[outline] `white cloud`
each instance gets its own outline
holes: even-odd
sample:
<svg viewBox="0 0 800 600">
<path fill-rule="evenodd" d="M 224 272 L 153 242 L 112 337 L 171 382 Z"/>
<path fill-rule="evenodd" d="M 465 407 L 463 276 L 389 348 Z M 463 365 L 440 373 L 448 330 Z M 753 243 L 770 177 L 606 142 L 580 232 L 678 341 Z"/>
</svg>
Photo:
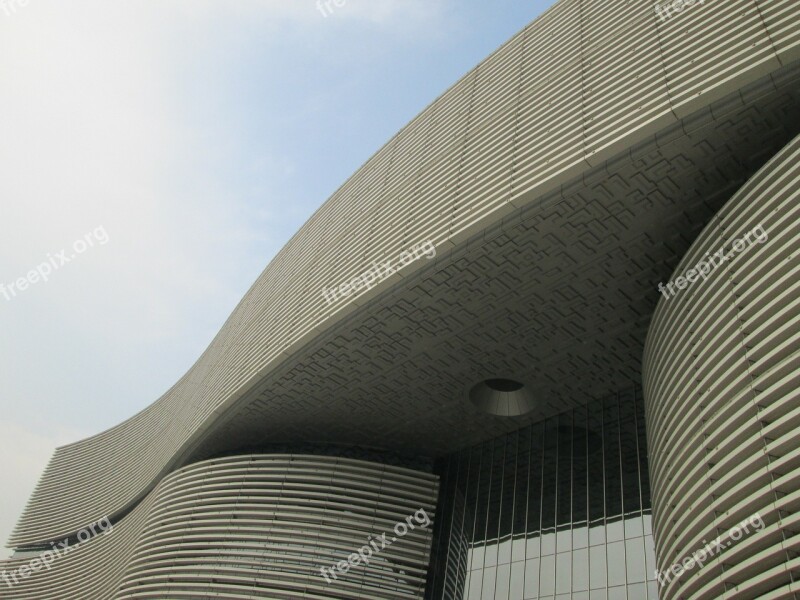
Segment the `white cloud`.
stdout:
<svg viewBox="0 0 800 600">
<path fill-rule="evenodd" d="M 154 4 L 150 10 L 137 10 L 120 3 L 80 3 L 67 5 L 34 0 L 11 18 L 0 18 L 0 105 L 9 118 L 3 118 L 0 133 L 0 159 L 5 175 L 0 182 L 4 218 L 0 222 L 0 281 L 22 274 L 40 262 L 46 253 L 60 249 L 99 224 L 106 227 L 112 242 L 69 268 L 69 276 L 48 284 L 48 293 L 63 292 L 58 300 L 68 302 L 68 280 L 77 291 L 101 274 L 114 289 L 104 289 L 104 303 L 114 302 L 122 318 L 139 313 L 162 314 L 163 319 L 148 319 L 150 332 L 139 329 L 133 334 L 157 334 L 174 326 L 176 315 L 168 309 L 176 295 L 198 295 L 212 302 L 215 295 L 227 296 L 226 281 L 217 281 L 213 273 L 229 252 L 236 254 L 238 240 L 224 234 L 236 230 L 246 239 L 253 238 L 247 218 L 217 184 L 214 162 L 225 124 L 211 123 L 201 132 L 190 127 L 184 114 L 204 99 L 187 97 L 174 80 L 182 68 L 181 39 L 171 34 L 185 25 L 180 18 L 161 19 Z M 71 296 L 75 300 L 92 303 L 96 298 Z M 33 288 L 25 294 L 45 293 Z"/>
<path fill-rule="evenodd" d="M 53 274 L 49 283 L 35 285 L 9 303 L 0 296 L 0 379 L 3 383 L 0 410 L 30 427 L 0 423 L 0 471 L 6 484 L 1 505 L 0 537 L 6 538 L 55 446 L 108 428 L 155 400 L 190 366 L 276 248 L 267 234 L 272 216 L 297 210 L 269 193 L 272 181 L 293 174 L 296 166 L 276 149 L 267 148 L 248 165 L 220 165 L 238 139 L 227 129 L 225 107 L 204 105 L 209 99 L 202 86 L 224 85 L 221 76 L 235 59 L 209 65 L 201 61 L 246 30 L 248 35 L 268 35 L 289 21 L 307 35 L 334 22 L 373 23 L 410 31 L 424 23 L 434 27 L 443 3 L 433 0 L 349 0 L 328 19 L 319 14 L 314 0 L 245 0 L 224 3 L 208 0 L 179 0 L 163 3 L 32 0 L 9 16 L 0 10 L 0 283 L 9 283 L 97 226 L 104 226 L 111 240 Z M 258 178 L 258 203 L 252 202 L 252 191 L 229 188 L 230 180 L 252 168 L 269 175 Z M 194 81 L 186 71 L 217 70 Z M 219 115 L 215 121 L 196 117 L 199 113 Z"/>
<path fill-rule="evenodd" d="M 135 10 L 127 3 L 57 3 L 33 0 L 10 17 L 0 11 L 0 159 L 3 169 L 0 187 L 0 283 L 10 283 L 101 224 L 111 237 L 108 244 L 94 248 L 9 302 L 0 296 L 0 378 L 3 382 L 0 409 L 31 429 L 4 424 L 0 432 L 4 451 L 0 456 L 4 485 L 0 537 L 6 538 L 56 443 L 74 442 L 110 426 L 154 401 L 197 357 L 257 272 L 269 257 L 247 257 L 248 241 L 259 238 L 257 224 L 233 199 L 221 192 L 214 168 L 215 134 L 189 128 L 183 115 L 193 102 L 176 83 L 182 41 L 170 33 L 182 24 L 158 19 L 153 10 Z M 49 436 L 35 431 L 58 431 Z"/>
<path fill-rule="evenodd" d="M 238 18 L 243 16 L 272 20 L 286 20 L 318 22 L 328 18 L 346 21 L 367 21 L 375 23 L 386 23 L 404 21 L 422 22 L 440 17 L 445 0 L 339 0 L 340 7 L 332 0 L 239 0 L 222 5 L 214 0 L 194 0 L 176 4 L 183 11 L 200 18 L 222 17 L 226 14 Z M 318 7 L 323 4 L 323 11 Z M 323 17 L 324 12 L 329 17 Z"/>
</svg>

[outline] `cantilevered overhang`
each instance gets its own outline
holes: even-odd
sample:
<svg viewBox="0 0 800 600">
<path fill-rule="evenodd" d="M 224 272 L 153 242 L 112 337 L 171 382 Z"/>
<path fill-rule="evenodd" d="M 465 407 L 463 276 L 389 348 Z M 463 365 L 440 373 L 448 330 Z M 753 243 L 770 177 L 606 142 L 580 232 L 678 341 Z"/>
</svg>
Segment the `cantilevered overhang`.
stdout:
<svg viewBox="0 0 800 600">
<path fill-rule="evenodd" d="M 463 78 L 393 138 L 326 202 L 273 260 L 190 371 L 158 401 L 120 426 L 56 452 L 11 539 L 14 547 L 43 542 L 77 530 L 101 516 L 126 512 L 169 471 L 188 461 L 245 446 L 282 441 L 314 441 L 357 444 L 436 455 L 513 428 L 638 380 L 645 329 L 657 300 L 655 285 L 669 274 L 695 235 L 742 182 L 798 131 L 798 59 L 800 55 L 800 6 L 793 0 L 723 0 L 694 7 L 662 23 L 649 0 L 613 4 L 592 0 L 562 0 Z M 513 419 L 483 415 L 466 399 L 470 387 L 484 378 L 514 375 L 541 400 L 529 415 Z M 436 259 L 419 259 L 362 293 L 328 304 L 322 290 L 337 286 L 427 240 L 436 245 Z"/>
</svg>

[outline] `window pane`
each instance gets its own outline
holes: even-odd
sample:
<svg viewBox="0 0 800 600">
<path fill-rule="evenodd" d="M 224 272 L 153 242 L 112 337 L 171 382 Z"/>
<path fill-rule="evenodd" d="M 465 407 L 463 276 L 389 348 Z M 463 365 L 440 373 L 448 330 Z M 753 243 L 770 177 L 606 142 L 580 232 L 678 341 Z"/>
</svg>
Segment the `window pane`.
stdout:
<svg viewBox="0 0 800 600">
<path fill-rule="evenodd" d="M 652 535 L 652 515 L 646 512 L 643 516 L 643 526 L 645 535 Z"/>
<path fill-rule="evenodd" d="M 605 588 L 607 583 L 606 572 L 606 550 L 605 546 L 596 546 L 590 548 L 590 587 L 593 589 L 602 587 Z"/>
<path fill-rule="evenodd" d="M 531 436 L 531 430 L 528 426 L 519 432 L 517 444 L 517 454 L 515 484 L 514 519 L 513 532 L 516 536 L 527 532 L 528 518 L 528 499 L 531 492 L 529 480 Z M 516 559 L 516 551 L 512 551 L 512 560 L 524 559 L 524 555 Z"/>
<path fill-rule="evenodd" d="M 625 547 L 624 542 L 614 542 L 607 545 L 608 566 L 609 586 L 625 585 L 625 570 L 626 566 L 625 555 Z"/>
<path fill-rule="evenodd" d="M 470 569 L 479 569 L 483 568 L 484 562 L 485 547 L 479 546 L 473 548 L 471 552 L 472 558 L 470 562 L 471 566 Z"/>
<path fill-rule="evenodd" d="M 653 537 L 648 535 L 644 539 L 646 566 L 646 577 L 648 581 L 656 578 L 655 573 L 657 569 L 655 557 L 655 551 Z"/>
<path fill-rule="evenodd" d="M 645 573 L 645 560 L 643 538 L 638 538 L 625 541 L 626 553 L 627 577 L 627 583 L 633 583 L 644 582 L 646 578 Z"/>
<path fill-rule="evenodd" d="M 498 551 L 497 564 L 503 564 L 511 562 L 511 547 L 512 543 L 510 537 L 501 541 L 498 546 Z"/>
<path fill-rule="evenodd" d="M 627 591 L 625 586 L 616 586 L 608 589 L 608 600 L 627 600 Z"/>
<path fill-rule="evenodd" d="M 578 591 L 589 590 L 589 551 L 586 549 L 573 551 L 572 555 L 573 563 L 572 575 L 573 579 L 573 590 Z"/>
<path fill-rule="evenodd" d="M 566 593 L 571 591 L 572 583 L 572 552 L 564 552 L 566 553 L 561 553 L 556 556 L 556 593 Z"/>
<path fill-rule="evenodd" d="M 493 444 L 490 487 L 488 491 L 488 503 L 486 529 L 486 540 L 494 540 L 498 539 L 504 487 L 504 478 L 506 454 L 506 435 L 495 440 Z M 496 564 L 496 549 L 495 551 L 494 563 L 486 563 L 489 564 Z"/>
<path fill-rule="evenodd" d="M 624 540 L 624 525 L 622 519 L 617 518 L 607 522 L 606 530 L 607 542 L 612 542 Z"/>
<path fill-rule="evenodd" d="M 591 546 L 602 545 L 606 544 L 606 531 L 604 523 L 601 519 L 600 521 L 591 523 L 589 531 L 589 542 Z"/>
<path fill-rule="evenodd" d="M 555 528 L 556 522 L 556 501 L 558 454 L 558 421 L 551 419 L 545 422 L 543 464 L 542 497 L 541 518 L 542 528 Z"/>
<path fill-rule="evenodd" d="M 495 566 L 497 563 L 497 555 L 498 545 L 496 541 L 494 541 L 487 544 L 485 548 L 484 565 L 485 567 Z"/>
<path fill-rule="evenodd" d="M 573 548 L 575 549 L 586 548 L 589 543 L 589 539 L 588 528 L 586 524 L 581 524 L 573 529 L 572 533 L 573 535 Z"/>
<path fill-rule="evenodd" d="M 526 547 L 526 558 L 535 558 L 540 556 L 541 550 L 540 543 L 540 539 L 539 535 L 534 535 L 527 540 Z"/>
<path fill-rule="evenodd" d="M 555 557 L 551 554 L 550 556 L 541 557 L 540 570 L 540 596 L 553 595 L 555 590 Z"/>
<path fill-rule="evenodd" d="M 658 585 L 656 581 L 648 581 L 647 585 L 648 595 L 648 600 L 658 600 L 659 597 L 658 592 Z"/>
<path fill-rule="evenodd" d="M 512 546 L 511 558 L 512 562 L 516 562 L 525 559 L 525 548 L 526 542 L 524 538 L 513 539 Z"/>
<path fill-rule="evenodd" d="M 618 404 L 615 397 L 606 401 L 604 409 L 605 419 L 603 424 L 605 484 L 606 492 L 606 511 L 608 516 L 622 515 L 622 485 L 620 473 L 619 429 L 618 414 Z"/>
<path fill-rule="evenodd" d="M 629 600 L 646 600 L 647 596 L 647 591 L 646 586 L 644 583 L 628 585 L 628 596 Z"/>
<path fill-rule="evenodd" d="M 524 598 L 527 600 L 530 599 L 538 598 L 539 594 L 539 579 L 540 563 L 539 559 L 530 559 L 526 561 L 525 580 L 524 586 L 525 592 Z"/>
<path fill-rule="evenodd" d="M 481 600 L 481 596 L 482 570 L 476 570 L 471 572 L 469 578 L 465 595 L 468 600 Z"/>
<path fill-rule="evenodd" d="M 558 418 L 558 433 L 557 446 L 558 458 L 557 481 L 556 522 L 557 526 L 571 523 L 572 517 L 572 500 L 571 496 L 572 482 L 572 449 L 573 443 L 572 412 L 562 413 Z"/>
<path fill-rule="evenodd" d="M 511 565 L 509 563 L 504 565 L 498 566 L 497 571 L 497 577 L 495 589 L 495 593 L 492 600 L 507 600 L 509 593 L 510 573 Z"/>
<path fill-rule="evenodd" d="M 643 526 L 643 519 L 639 516 L 634 516 L 625 520 L 625 538 L 628 539 L 637 537 L 641 537 L 644 535 Z"/>
<path fill-rule="evenodd" d="M 510 588 L 509 600 L 523 600 L 524 585 L 525 579 L 525 562 L 518 562 L 511 565 Z"/>
<path fill-rule="evenodd" d="M 496 567 L 490 567 L 483 570 L 483 591 L 482 600 L 494 600 L 496 573 Z"/>
<path fill-rule="evenodd" d="M 557 531 L 556 536 L 556 552 L 559 553 L 573 549 L 572 548 L 572 530 L 567 528 Z"/>
<path fill-rule="evenodd" d="M 556 537 L 554 530 L 546 530 L 543 534 L 541 540 L 541 555 L 549 555 L 554 554 L 556 549 L 556 545 L 555 541 Z"/>
</svg>

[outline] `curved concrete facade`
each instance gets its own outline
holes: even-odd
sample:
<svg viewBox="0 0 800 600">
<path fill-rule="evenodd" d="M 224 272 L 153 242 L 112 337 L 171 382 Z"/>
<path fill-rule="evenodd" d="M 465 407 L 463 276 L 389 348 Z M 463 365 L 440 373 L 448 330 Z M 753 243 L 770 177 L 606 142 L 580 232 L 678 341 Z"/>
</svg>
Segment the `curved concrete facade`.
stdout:
<svg viewBox="0 0 800 600">
<path fill-rule="evenodd" d="M 439 546 L 458 550 L 425 598 L 453 600 L 468 587 L 485 600 L 533 597 L 534 570 L 539 593 L 657 598 L 651 571 L 650 491 L 644 425 L 635 414 L 644 376 L 654 484 L 653 525 L 662 570 L 720 529 L 759 512 L 766 526 L 717 559 L 665 586 L 666 598 L 789 597 L 793 589 L 797 440 L 791 433 L 797 413 L 797 149 L 800 130 L 800 4 L 795 0 L 707 0 L 662 21 L 652 1 L 561 0 L 450 88 L 385 145 L 320 208 L 265 269 L 196 364 L 159 401 L 107 432 L 57 450 L 9 541 L 18 553 L 0 569 L 11 573 L 97 520 L 111 518 L 114 535 L 99 535 L 8 589 L 0 585 L 0 598 L 420 598 L 424 592 L 430 537 L 424 530 L 405 536 L 365 569 L 353 570 L 330 587 L 313 569 L 328 565 L 423 507 L 433 518 L 439 464 L 466 493 L 451 493 L 451 531 L 461 531 L 452 515 L 473 514 L 471 543 L 440 537 Z M 758 245 L 658 307 L 657 281 L 763 223 L 770 243 Z M 478 565 L 468 554 L 496 548 L 498 554 Z M 573 551 L 593 572 L 589 578 L 566 557 Z M 571 548 L 576 529 L 586 529 L 586 547 Z M 545 443 L 532 434 L 549 422 Z M 483 583 L 466 586 L 466 570 Z"/>
<path fill-rule="evenodd" d="M 800 57 L 800 8 L 794 0 L 725 0 L 662 22 L 650 0 L 612 4 L 595 0 L 562 0 L 474 69 L 410 123 L 360 169 L 311 218 L 264 271 L 200 359 L 178 383 L 150 407 L 115 428 L 56 452 L 9 542 L 17 548 L 39 544 L 73 532 L 102 514 L 120 515 L 131 509 L 170 471 L 198 455 L 198 447 L 221 432 L 235 415 L 262 409 L 279 415 L 293 410 L 268 399 L 281 389 L 268 380 L 278 368 L 312 356 L 312 344 L 343 327 L 370 323 L 366 311 L 386 306 L 395 290 L 418 281 L 428 261 L 417 259 L 368 288 L 329 303 L 322 292 L 364 274 L 376 261 L 395 260 L 405 251 L 428 241 L 437 249 L 436 266 L 452 264 L 454 255 L 522 211 L 543 209 L 547 196 L 612 175 L 611 159 L 633 160 L 630 148 L 646 142 L 661 150 L 681 135 L 694 135 L 688 121 L 704 111 L 713 119 L 722 118 L 735 104 L 711 107 L 732 95 L 742 108 L 758 96 L 739 92 L 760 81 L 776 87 L 779 76 Z M 394 444 L 422 444 L 410 427 L 390 441 Z M 361 442 L 356 432 L 342 431 L 336 442 Z M 301 408 L 319 412 L 322 403 Z"/>
<path fill-rule="evenodd" d="M 55 556 L 50 568 L 22 579 L 11 589 L 0 585 L 0 598 L 23 599 L 153 598 L 312 598 L 338 600 L 369 598 L 380 600 L 423 598 L 439 479 L 431 474 L 398 467 L 339 457 L 296 455 L 248 455 L 203 461 L 172 473 L 125 519 L 63 556 Z M 334 575 L 331 568 L 368 544 L 369 539 L 375 540 L 367 566 L 362 563 Z M 30 562 L 30 557 L 4 564 L 7 573 Z M 407 524 L 407 533 L 397 536 L 397 523 Z M 387 534 L 388 545 L 383 549 L 382 534 Z"/>
<path fill-rule="evenodd" d="M 716 267 L 673 297 L 661 300 L 652 322 L 643 363 L 653 499 L 653 520 L 659 568 L 663 574 L 662 599 L 795 598 L 800 591 L 797 551 L 800 546 L 800 312 L 800 140 L 799 136 L 747 183 L 704 230 L 674 274 L 677 278 L 697 265 L 715 261 Z M 695 555 L 703 564 L 669 571 Z M 723 263 L 715 254 L 722 248 L 729 259 Z M 739 242 L 751 236 L 744 250 Z"/>
</svg>

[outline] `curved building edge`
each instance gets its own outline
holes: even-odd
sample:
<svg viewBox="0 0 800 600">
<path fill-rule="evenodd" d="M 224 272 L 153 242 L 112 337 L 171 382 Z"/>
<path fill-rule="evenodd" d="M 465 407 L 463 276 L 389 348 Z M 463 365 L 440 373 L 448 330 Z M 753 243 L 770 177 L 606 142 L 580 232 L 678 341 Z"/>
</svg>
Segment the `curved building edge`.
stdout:
<svg viewBox="0 0 800 600">
<path fill-rule="evenodd" d="M 800 284 L 800 136 L 775 157 L 731 199 L 697 239 L 675 273 L 676 280 L 694 270 L 693 284 L 683 277 L 683 291 L 659 303 L 650 328 L 644 360 L 644 384 L 653 498 L 654 528 L 663 599 L 792 598 L 798 593 L 796 548 L 800 540 Z"/>
<path fill-rule="evenodd" d="M 655 15 L 651 1 L 639 1 L 615 7 L 562 0 L 463 78 L 388 143 L 323 205 L 267 267 L 194 367 L 158 401 L 128 421 L 97 436 L 57 450 L 9 542 L 18 548 L 45 543 L 75 531 L 108 512 L 119 515 L 131 509 L 221 417 L 271 370 L 360 307 L 378 301 L 379 294 L 420 271 L 426 261 L 417 260 L 371 288 L 328 304 L 322 291 L 358 276 L 375 260 L 391 259 L 427 240 L 439 251 L 438 261 L 480 231 L 593 168 L 733 92 L 797 60 L 800 43 L 800 7 L 791 1 L 728 2 L 712 15 L 697 10 L 664 25 Z M 644 57 L 636 48 L 648 40 L 658 40 Z M 726 47 L 723 57 L 714 49 Z"/>
<path fill-rule="evenodd" d="M 259 454 L 212 459 L 193 464 L 169 475 L 124 519 L 90 528 L 96 535 L 61 541 L 43 554 L 35 553 L 0 563 L 1 577 L 13 583 L 0 585 L 0 600 L 60 600 L 162 598 L 234 597 L 239 598 L 335 598 L 356 600 L 365 597 L 386 600 L 423 597 L 438 491 L 438 478 L 430 473 L 357 459 L 334 456 L 291 454 Z"/>
</svg>

